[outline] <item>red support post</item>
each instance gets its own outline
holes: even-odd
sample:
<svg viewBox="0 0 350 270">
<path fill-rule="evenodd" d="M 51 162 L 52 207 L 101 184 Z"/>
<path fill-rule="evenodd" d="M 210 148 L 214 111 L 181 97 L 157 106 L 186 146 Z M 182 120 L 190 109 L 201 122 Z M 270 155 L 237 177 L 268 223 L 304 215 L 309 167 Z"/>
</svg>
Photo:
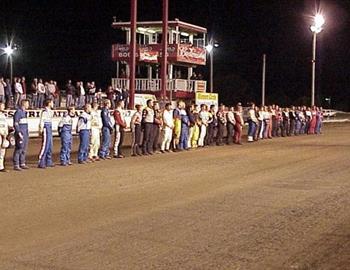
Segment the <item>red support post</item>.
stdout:
<svg viewBox="0 0 350 270">
<path fill-rule="evenodd" d="M 134 109 L 135 103 L 134 105 L 135 95 L 135 84 L 136 62 L 136 38 L 137 16 L 137 0 L 131 0 L 131 41 L 129 47 L 130 45 L 130 60 L 129 67 L 130 65 L 129 90 L 129 109 Z"/>
<path fill-rule="evenodd" d="M 168 0 L 163 0 L 163 18 L 162 39 L 162 53 L 161 74 L 161 97 L 164 101 L 167 95 L 167 69 L 168 65 L 167 57 L 168 37 L 168 8 L 169 10 L 168 4 Z"/>
</svg>

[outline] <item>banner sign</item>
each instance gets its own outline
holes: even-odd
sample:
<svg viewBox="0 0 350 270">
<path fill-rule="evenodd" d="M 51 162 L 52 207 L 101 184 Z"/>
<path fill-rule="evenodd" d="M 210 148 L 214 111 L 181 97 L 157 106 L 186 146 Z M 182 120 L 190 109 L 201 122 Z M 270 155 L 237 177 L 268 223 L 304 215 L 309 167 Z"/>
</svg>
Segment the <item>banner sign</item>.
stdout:
<svg viewBox="0 0 350 270">
<path fill-rule="evenodd" d="M 190 44 L 169 44 L 167 49 L 168 57 L 169 62 L 179 62 L 193 64 L 202 65 L 206 65 L 206 51 L 204 48 L 196 47 Z M 161 44 L 157 44 L 139 45 L 138 43 L 136 50 L 136 57 L 137 61 L 141 61 L 151 63 L 160 63 L 162 55 L 162 49 Z M 129 45 L 125 44 L 112 44 L 112 61 L 123 61 L 128 62 L 130 59 L 130 50 Z"/>
<path fill-rule="evenodd" d="M 39 137 L 39 129 L 40 117 L 42 110 L 27 110 L 27 117 L 29 133 L 30 137 Z M 61 119 L 67 112 L 67 110 L 53 110 L 54 116 L 52 122 L 52 126 L 54 136 L 58 135 L 58 125 Z M 125 110 L 125 120 L 127 124 L 126 131 L 130 130 L 130 126 L 131 118 L 135 111 L 136 110 Z M 13 127 L 13 117 L 16 111 L 13 110 L 8 110 L 4 112 L 7 117 L 7 121 L 10 127 Z M 76 134 L 76 128 L 78 120 L 78 116 L 84 111 L 78 109 L 76 112 L 76 116 L 73 120 L 73 134 Z M 114 125 L 113 111 L 111 109 L 111 119 Z"/>
<path fill-rule="evenodd" d="M 206 93 L 196 92 L 195 95 L 196 104 L 199 106 L 203 104 L 207 105 L 209 108 L 211 105 L 215 105 L 218 109 L 219 102 L 218 104 L 218 94 L 216 93 Z"/>
</svg>

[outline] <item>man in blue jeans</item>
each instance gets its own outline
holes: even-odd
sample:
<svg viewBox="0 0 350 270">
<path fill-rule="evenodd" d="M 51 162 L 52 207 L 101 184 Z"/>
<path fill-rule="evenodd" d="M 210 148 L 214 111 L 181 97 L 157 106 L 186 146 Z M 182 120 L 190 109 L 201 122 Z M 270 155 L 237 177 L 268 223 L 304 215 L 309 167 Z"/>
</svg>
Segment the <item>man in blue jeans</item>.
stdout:
<svg viewBox="0 0 350 270">
<path fill-rule="evenodd" d="M 53 100 L 49 99 L 48 98 L 45 102 L 45 108 L 42 112 L 41 114 L 39 128 L 39 132 L 42 137 L 42 145 L 41 150 L 39 155 L 39 159 L 38 168 L 44 169 L 47 167 L 54 167 L 52 160 L 53 141 L 52 126 L 53 110 L 52 112 L 53 104 Z"/>
<path fill-rule="evenodd" d="M 62 118 L 58 125 L 58 131 L 61 138 L 61 142 L 60 161 L 62 166 L 72 165 L 71 158 L 71 153 L 73 137 L 72 134 L 73 119 L 75 118 L 75 107 L 69 107 L 67 113 Z"/>
<path fill-rule="evenodd" d="M 14 153 L 13 157 L 14 169 L 16 171 L 22 171 L 22 169 L 30 169 L 26 164 L 26 153 L 28 145 L 29 135 L 28 125 L 26 112 L 29 107 L 29 100 L 25 99 L 21 101 L 21 107 L 17 109 L 14 115 L 15 140 L 16 144 Z"/>
<path fill-rule="evenodd" d="M 257 126 L 259 121 L 256 116 L 255 108 L 255 104 L 253 103 L 252 102 L 251 107 L 248 112 L 248 122 L 249 126 L 248 131 L 248 142 L 254 142 L 255 135 L 257 128 Z"/>
<path fill-rule="evenodd" d="M 89 162 L 88 160 L 89 146 L 90 142 L 91 120 L 91 104 L 86 104 L 84 107 L 84 111 L 79 117 L 77 127 L 77 132 L 79 135 L 80 141 L 78 153 L 78 163 L 81 164 L 85 164 Z"/>
<path fill-rule="evenodd" d="M 99 157 L 104 160 L 105 159 L 111 159 L 110 154 L 111 135 L 113 131 L 113 124 L 112 120 L 110 116 L 111 101 L 109 100 L 105 100 L 104 102 L 104 106 L 101 111 L 102 125 L 102 144 L 99 153 Z"/>
</svg>

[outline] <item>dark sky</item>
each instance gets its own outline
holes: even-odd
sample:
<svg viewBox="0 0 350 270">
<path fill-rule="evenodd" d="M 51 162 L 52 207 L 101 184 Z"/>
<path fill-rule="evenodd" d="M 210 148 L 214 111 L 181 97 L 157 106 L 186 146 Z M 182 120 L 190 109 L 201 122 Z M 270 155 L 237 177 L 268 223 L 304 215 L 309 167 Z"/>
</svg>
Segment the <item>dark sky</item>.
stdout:
<svg viewBox="0 0 350 270">
<path fill-rule="evenodd" d="M 184 21 L 203 26 L 221 43 L 215 55 L 215 88 L 221 95 L 223 101 L 230 103 L 240 100 L 244 102 L 254 99 L 260 101 L 262 53 L 267 53 L 267 101 L 286 104 L 306 102 L 310 92 L 312 35 L 309 29 L 313 15 L 318 6 L 326 18 L 325 30 L 318 36 L 317 98 L 320 103 L 326 97 L 331 95 L 333 105 L 346 108 L 349 104 L 350 68 L 349 70 L 350 51 L 349 47 L 350 1 L 340 0 L 240 0 L 194 0 L 190 1 L 180 0 L 169 0 L 170 7 L 169 14 L 170 19 L 178 18 Z M 0 43 L 4 43 L 7 37 L 13 36 L 20 49 L 14 61 L 15 74 L 25 75 L 30 79 L 37 76 L 62 82 L 68 79 L 95 80 L 101 85 L 107 85 L 115 71 L 115 64 L 110 61 L 110 44 L 118 42 L 119 34 L 111 28 L 112 17 L 116 16 L 118 20 L 129 21 L 130 0 L 99 1 L 31 0 L 14 1 L 0 0 Z M 139 0 L 138 20 L 160 20 L 162 12 L 162 0 Z M 0 57 L 0 73 L 6 74 L 5 56 Z"/>
</svg>

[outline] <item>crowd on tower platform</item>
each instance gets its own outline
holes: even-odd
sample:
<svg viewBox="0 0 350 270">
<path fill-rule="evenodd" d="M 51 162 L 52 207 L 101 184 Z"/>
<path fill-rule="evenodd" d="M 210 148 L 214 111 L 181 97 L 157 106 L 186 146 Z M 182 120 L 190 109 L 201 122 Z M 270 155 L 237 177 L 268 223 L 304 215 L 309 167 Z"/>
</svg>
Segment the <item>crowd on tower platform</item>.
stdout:
<svg viewBox="0 0 350 270">
<path fill-rule="evenodd" d="M 177 152 L 216 145 L 233 144 L 242 145 L 242 135 L 243 127 L 248 124 L 248 135 L 247 142 L 251 143 L 265 139 L 271 139 L 275 137 L 285 137 L 316 134 L 321 134 L 323 118 L 322 108 L 314 107 L 299 107 L 281 108 L 276 105 L 258 107 L 252 103 L 245 111 L 240 102 L 235 107 L 227 107 L 223 104 L 218 107 L 192 103 L 187 105 L 184 101 L 178 101 L 176 107 L 172 108 L 171 103 L 161 104 L 148 99 L 146 108 L 136 104 L 136 109 L 131 119 L 130 126 L 132 135 L 131 156 L 145 156 L 163 153 Z M 79 137 L 79 148 L 77 158 L 77 164 L 84 164 L 114 158 L 124 158 L 123 147 L 125 131 L 128 125 L 125 118 L 124 100 L 117 100 L 115 110 L 111 110 L 112 104 L 109 99 L 104 99 L 102 107 L 96 102 L 85 104 L 83 113 L 77 116 L 74 106 L 69 106 L 66 113 L 59 122 L 58 129 L 61 142 L 60 159 L 58 163 L 62 166 L 69 166 L 73 164 L 72 154 L 73 132 L 73 118 L 78 118 L 76 130 Z M 30 104 L 27 99 L 22 99 L 13 117 L 13 125 L 15 136 L 15 148 L 13 158 L 14 171 L 28 170 L 26 155 L 29 139 L 27 116 L 26 112 Z M 53 135 L 52 126 L 54 101 L 46 98 L 40 119 L 39 130 L 42 140 L 42 146 L 39 154 L 38 167 L 42 169 L 55 166 L 52 159 L 53 143 Z M 9 146 L 8 135 L 10 131 L 5 114 L 5 103 L 0 100 L 0 172 L 7 172 L 4 166 L 6 150 Z"/>
<path fill-rule="evenodd" d="M 5 103 L 5 109 L 15 109 L 20 106 L 21 100 L 26 99 L 29 101 L 29 109 L 40 109 L 44 108 L 44 103 L 46 99 L 51 99 L 54 104 L 54 109 L 58 108 L 75 106 L 78 109 L 82 109 L 85 104 L 96 102 L 102 104 L 104 99 L 110 99 L 113 109 L 118 101 L 124 101 L 126 107 L 128 106 L 129 94 L 128 89 L 109 86 L 105 89 L 97 88 L 96 83 L 93 81 L 84 83 L 83 81 L 72 82 L 72 80 L 68 80 L 64 87 L 60 87 L 56 81 L 52 80 L 44 80 L 40 78 L 34 78 L 30 84 L 27 84 L 26 77 L 14 77 L 12 81 L 8 78 L 0 77 L 0 102 Z M 63 105 L 63 97 L 65 97 L 65 101 Z"/>
</svg>

